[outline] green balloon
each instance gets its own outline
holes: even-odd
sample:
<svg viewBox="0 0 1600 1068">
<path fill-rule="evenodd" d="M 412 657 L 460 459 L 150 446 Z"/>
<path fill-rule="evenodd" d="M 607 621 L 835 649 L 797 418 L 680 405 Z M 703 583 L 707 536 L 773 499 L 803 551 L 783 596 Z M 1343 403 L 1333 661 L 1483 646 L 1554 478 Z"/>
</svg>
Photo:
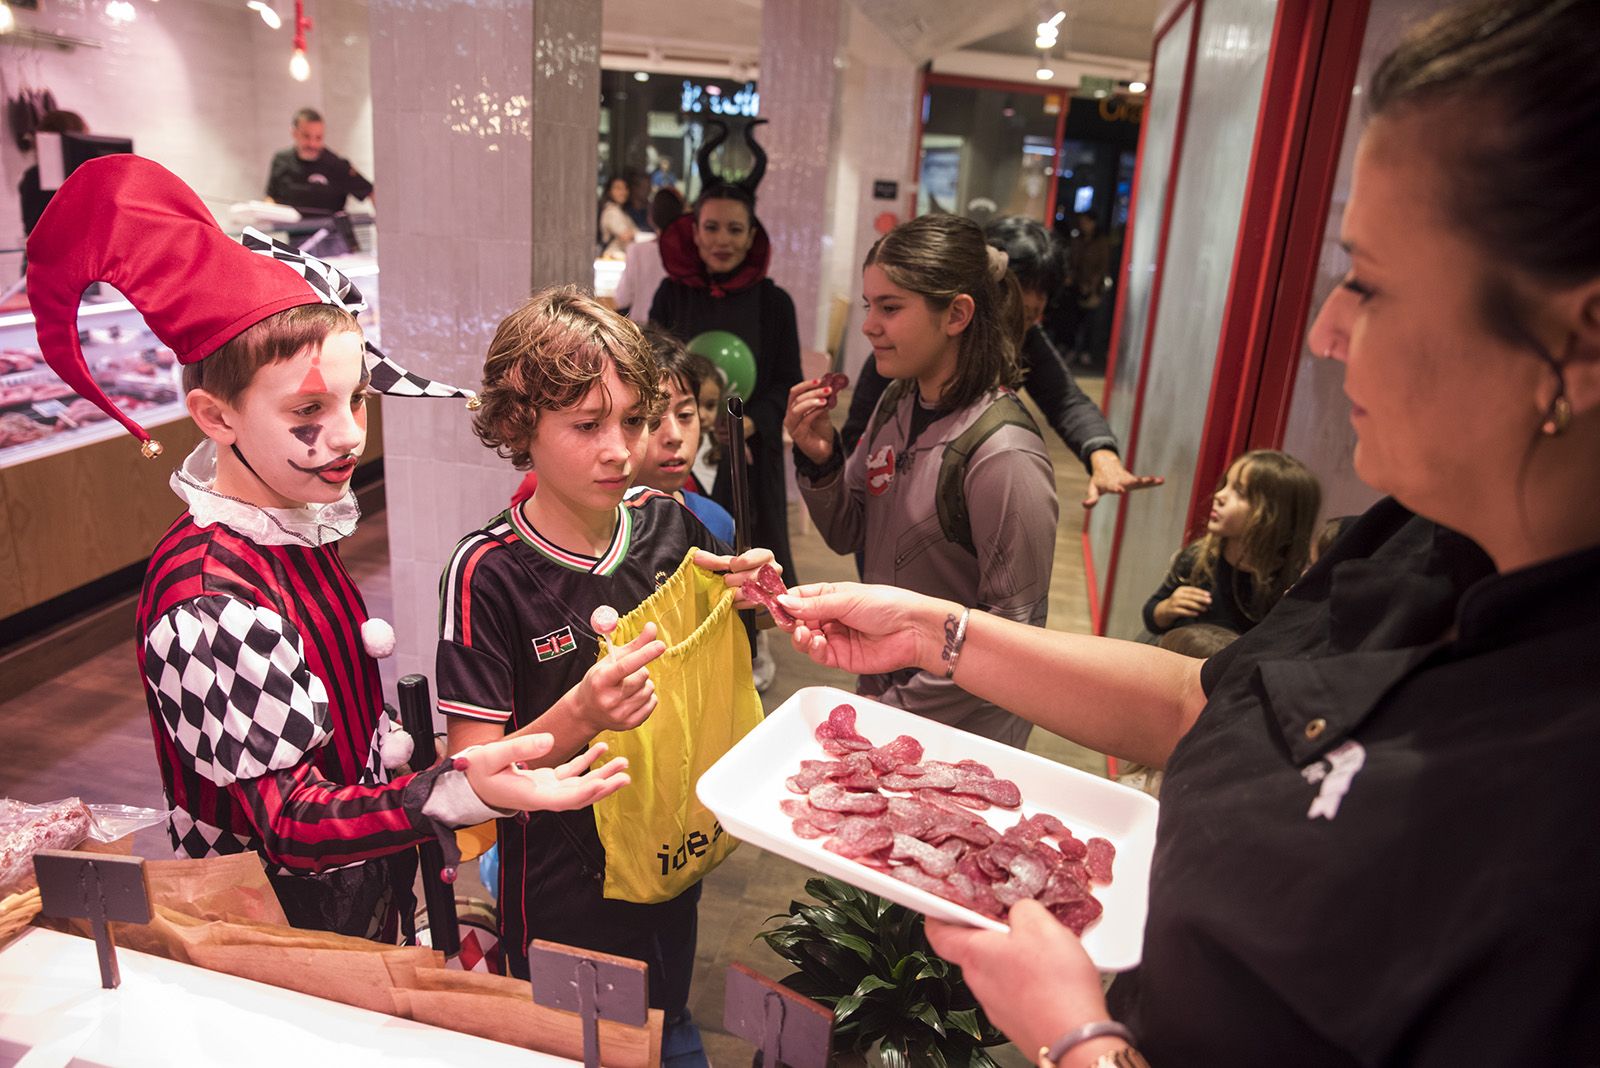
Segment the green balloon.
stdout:
<svg viewBox="0 0 1600 1068">
<path fill-rule="evenodd" d="M 749 397 L 755 388 L 757 373 L 754 356 L 748 344 L 735 334 L 721 329 L 701 333 L 689 341 L 687 350 L 707 359 L 721 371 L 729 394 L 743 399 Z"/>
</svg>

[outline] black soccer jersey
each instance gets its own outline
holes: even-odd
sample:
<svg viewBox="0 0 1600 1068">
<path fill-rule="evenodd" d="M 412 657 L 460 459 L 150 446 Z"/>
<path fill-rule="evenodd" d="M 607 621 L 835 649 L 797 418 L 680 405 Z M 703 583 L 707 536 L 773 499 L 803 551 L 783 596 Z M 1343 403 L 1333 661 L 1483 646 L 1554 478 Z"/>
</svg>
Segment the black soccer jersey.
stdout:
<svg viewBox="0 0 1600 1068">
<path fill-rule="evenodd" d="M 637 487 L 620 504 L 613 542 L 599 559 L 574 553 L 543 538 L 516 506 L 461 540 L 446 567 L 441 584 L 441 631 L 436 668 L 440 710 L 447 715 L 504 724 L 507 734 L 533 722 L 580 680 L 597 659 L 598 643 L 587 622 L 595 607 L 605 604 L 626 615 L 675 572 L 692 546 L 727 552 L 690 511 L 668 495 Z M 502 935 L 507 957 L 519 975 L 526 969 L 524 949 L 531 939 L 541 938 L 650 961 L 659 955 L 656 929 L 692 921 L 692 895 L 654 906 L 603 900 L 604 854 L 589 807 L 572 812 L 535 812 L 526 823 L 500 820 Z M 689 919 L 677 915 L 688 897 Z"/>
</svg>

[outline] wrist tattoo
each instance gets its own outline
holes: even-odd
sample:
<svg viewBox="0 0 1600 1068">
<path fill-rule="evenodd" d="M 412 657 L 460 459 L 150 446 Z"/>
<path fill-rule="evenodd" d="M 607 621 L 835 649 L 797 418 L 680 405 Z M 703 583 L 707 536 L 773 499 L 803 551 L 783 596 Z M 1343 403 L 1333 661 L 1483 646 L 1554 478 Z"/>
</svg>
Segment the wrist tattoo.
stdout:
<svg viewBox="0 0 1600 1068">
<path fill-rule="evenodd" d="M 945 641 L 940 655 L 946 666 L 944 676 L 947 680 L 953 678 L 966 637 L 968 623 L 972 610 L 966 607 L 958 617 L 953 614 L 947 616 L 944 627 L 945 631 Z"/>
</svg>

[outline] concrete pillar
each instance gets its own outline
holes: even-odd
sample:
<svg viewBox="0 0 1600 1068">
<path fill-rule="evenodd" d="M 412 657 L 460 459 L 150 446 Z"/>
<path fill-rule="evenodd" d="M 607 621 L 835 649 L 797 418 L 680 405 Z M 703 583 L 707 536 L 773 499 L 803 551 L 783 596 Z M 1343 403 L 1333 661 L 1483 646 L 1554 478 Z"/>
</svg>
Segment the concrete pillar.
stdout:
<svg viewBox="0 0 1600 1068">
<path fill-rule="evenodd" d="M 758 135 L 769 155 L 769 167 L 758 193 L 757 211 L 773 245 L 772 277 L 795 301 L 802 352 L 821 347 L 825 337 L 828 295 L 823 284 L 831 250 L 830 205 L 837 134 L 840 87 L 848 9 L 843 0 L 762 0 L 761 114 L 772 121 Z"/>
<path fill-rule="evenodd" d="M 371 62 L 383 348 L 417 372 L 471 388 L 480 382 L 483 355 L 500 319 L 535 288 L 555 282 L 591 283 L 599 80 L 600 4 L 584 0 L 370 0 Z M 522 476 L 477 440 L 461 403 L 397 399 L 384 402 L 385 462 L 397 654 L 383 663 L 387 685 L 406 672 L 433 674 L 440 570 L 459 537 L 503 509 Z"/>
<path fill-rule="evenodd" d="M 860 293 L 861 264 L 872 244 L 880 237 L 879 218 L 887 213 L 898 223 L 908 219 L 915 201 L 920 75 L 918 63 L 857 10 L 852 9 L 848 26 L 848 46 L 839 113 L 831 228 L 833 250 L 824 300 L 837 293 L 848 299 L 843 335 L 844 369 L 854 377 L 871 350 L 858 331 L 861 322 Z M 878 183 L 893 183 L 892 192 Z"/>
</svg>

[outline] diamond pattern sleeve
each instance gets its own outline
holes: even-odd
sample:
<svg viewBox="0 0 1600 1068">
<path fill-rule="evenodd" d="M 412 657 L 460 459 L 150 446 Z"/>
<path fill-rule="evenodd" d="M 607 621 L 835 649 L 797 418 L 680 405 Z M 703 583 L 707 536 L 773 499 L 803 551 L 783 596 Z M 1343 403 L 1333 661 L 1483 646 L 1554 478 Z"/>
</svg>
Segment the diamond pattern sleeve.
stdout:
<svg viewBox="0 0 1600 1068">
<path fill-rule="evenodd" d="M 292 625 L 272 610 L 225 596 L 207 596 L 179 604 L 157 621 L 147 634 L 143 673 L 156 698 L 162 723 L 183 758 L 197 774 L 219 786 L 291 768 L 329 740 L 331 727 L 326 686 L 307 666 L 301 637 Z"/>
</svg>

